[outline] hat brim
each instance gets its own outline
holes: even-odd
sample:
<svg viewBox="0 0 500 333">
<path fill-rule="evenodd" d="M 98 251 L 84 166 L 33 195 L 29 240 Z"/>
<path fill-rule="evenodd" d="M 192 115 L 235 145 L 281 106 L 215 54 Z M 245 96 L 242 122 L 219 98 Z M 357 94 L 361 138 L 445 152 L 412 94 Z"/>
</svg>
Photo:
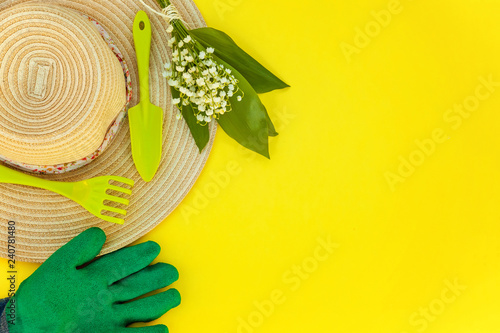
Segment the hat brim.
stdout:
<svg viewBox="0 0 500 333">
<path fill-rule="evenodd" d="M 177 111 L 173 110 L 169 88 L 162 75 L 163 65 L 167 60 L 170 53 L 168 46 L 167 24 L 162 18 L 151 13 L 150 18 L 153 30 L 150 84 L 151 102 L 165 110 L 163 145 L 163 158 L 157 174 L 152 182 L 148 183 L 143 182 L 136 169 L 132 158 L 128 123 L 128 119 L 105 152 L 93 162 L 83 168 L 61 175 L 42 176 L 45 178 L 58 181 L 78 181 L 104 175 L 115 175 L 133 179 L 136 183 L 130 200 L 124 225 L 117 225 L 103 221 L 95 217 L 73 201 L 51 192 L 30 187 L 6 184 L 0 184 L 0 230 L 5 237 L 0 238 L 0 256 L 5 258 L 9 255 L 7 237 L 9 229 L 9 221 L 15 222 L 16 250 L 15 255 L 17 260 L 28 262 L 43 262 L 54 252 L 82 231 L 95 226 L 102 228 L 107 236 L 107 241 L 101 254 L 106 254 L 128 245 L 144 235 L 164 220 L 176 208 L 191 189 L 201 172 L 208 158 L 216 134 L 216 125 L 212 124 L 209 144 L 200 155 L 188 128 L 184 121 L 176 119 Z M 49 0 L 49 2 L 70 8 L 92 17 L 101 23 L 123 54 L 131 72 L 134 95 L 130 104 L 132 106 L 138 104 L 138 77 L 132 29 L 135 15 L 142 7 L 140 2 L 132 0 Z M 206 25 L 200 12 L 191 0 L 173 1 L 186 22 L 192 27 L 202 27 Z M 0 10 L 24 2 L 32 0 L 15 0 L 0 3 Z M 160 10 L 155 0 L 144 0 L 149 5 Z"/>
</svg>

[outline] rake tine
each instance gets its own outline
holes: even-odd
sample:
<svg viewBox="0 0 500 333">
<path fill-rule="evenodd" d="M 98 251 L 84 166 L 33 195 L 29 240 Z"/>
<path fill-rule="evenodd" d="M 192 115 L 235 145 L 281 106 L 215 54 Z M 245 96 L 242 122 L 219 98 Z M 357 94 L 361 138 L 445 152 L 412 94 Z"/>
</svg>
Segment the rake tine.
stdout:
<svg viewBox="0 0 500 333">
<path fill-rule="evenodd" d="M 106 194 L 104 197 L 104 200 L 107 200 L 118 203 L 125 205 L 129 205 L 129 200 L 119 197 Z"/>
<path fill-rule="evenodd" d="M 127 178 L 115 176 L 109 176 L 108 179 L 109 179 L 108 181 L 109 183 L 109 180 L 117 181 L 118 182 L 123 183 L 130 186 L 134 186 L 135 182 L 132 180 Z"/>
<path fill-rule="evenodd" d="M 101 214 L 96 216 L 103 220 L 109 222 L 121 225 L 123 225 L 125 220 L 114 217 L 103 215 Z"/>
<path fill-rule="evenodd" d="M 120 214 L 125 216 L 127 215 L 127 211 L 122 209 L 108 206 L 104 206 L 103 210 L 106 211 L 108 211 Z"/>
<path fill-rule="evenodd" d="M 109 185 L 108 184 L 108 189 L 123 193 L 128 194 L 126 195 L 131 195 L 132 193 L 132 191 L 128 189 L 119 186 Z"/>
</svg>

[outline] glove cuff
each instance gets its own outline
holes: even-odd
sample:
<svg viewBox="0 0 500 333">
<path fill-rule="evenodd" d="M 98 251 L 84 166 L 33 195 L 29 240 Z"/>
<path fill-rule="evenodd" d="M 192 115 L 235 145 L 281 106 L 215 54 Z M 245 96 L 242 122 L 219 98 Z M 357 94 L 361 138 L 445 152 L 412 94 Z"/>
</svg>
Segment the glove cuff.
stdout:
<svg viewBox="0 0 500 333">
<path fill-rule="evenodd" d="M 8 322 L 7 324 L 6 313 L 6 306 L 9 300 L 9 298 L 4 298 L 6 299 L 0 299 L 0 310 L 1 314 L 0 319 L 0 333 L 9 333 Z"/>
</svg>

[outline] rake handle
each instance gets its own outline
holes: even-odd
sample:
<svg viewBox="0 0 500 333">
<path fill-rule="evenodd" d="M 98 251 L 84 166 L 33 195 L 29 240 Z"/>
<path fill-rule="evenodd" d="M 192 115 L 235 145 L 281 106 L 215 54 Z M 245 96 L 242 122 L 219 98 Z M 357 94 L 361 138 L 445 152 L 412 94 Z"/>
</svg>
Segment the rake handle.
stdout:
<svg viewBox="0 0 500 333">
<path fill-rule="evenodd" d="M 12 169 L 0 164 L 0 183 L 4 183 L 20 185 L 29 186 L 43 189 L 48 190 L 67 197 L 71 191 L 73 184 L 71 183 L 56 182 L 32 176 Z"/>
</svg>

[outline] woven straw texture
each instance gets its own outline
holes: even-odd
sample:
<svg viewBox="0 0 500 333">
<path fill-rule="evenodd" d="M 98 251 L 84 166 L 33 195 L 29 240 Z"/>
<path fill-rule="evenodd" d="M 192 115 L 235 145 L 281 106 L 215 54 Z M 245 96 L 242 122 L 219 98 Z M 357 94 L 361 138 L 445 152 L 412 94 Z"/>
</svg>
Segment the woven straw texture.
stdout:
<svg viewBox="0 0 500 333">
<path fill-rule="evenodd" d="M 102 143 L 109 127 L 126 103 L 126 93 L 125 80 L 120 63 L 94 26 L 80 14 L 70 9 L 50 4 L 28 3 L 10 7 L 0 13 L 0 58 L 2 62 L 0 68 L 0 116 L 1 120 L 0 135 L 0 155 L 17 162 L 38 165 L 53 165 L 72 162 L 94 153 Z"/>
<path fill-rule="evenodd" d="M 85 229 L 94 226 L 102 228 L 107 233 L 107 241 L 101 254 L 108 253 L 123 247 L 143 236 L 166 218 L 184 198 L 194 184 L 205 164 L 210 152 L 216 132 L 215 123 L 211 128 L 211 139 L 206 149 L 200 154 L 184 121 L 179 121 L 171 105 L 171 97 L 166 80 L 162 77 L 163 67 L 170 52 L 168 48 L 168 36 L 165 32 L 167 25 L 162 18 L 149 13 L 153 30 L 153 37 L 151 55 L 151 101 L 165 110 L 163 159 L 155 179 L 149 183 L 144 183 L 136 171 L 131 154 L 130 138 L 127 121 L 104 153 L 91 164 L 69 173 L 43 177 L 51 180 L 64 181 L 77 181 L 108 174 L 132 178 L 136 182 L 124 226 L 102 221 L 94 217 L 74 202 L 51 192 L 28 187 L 0 183 L 0 236 L 0 256 L 8 257 L 7 244 L 8 221 L 16 221 L 16 260 L 31 262 L 43 262 L 56 250 Z M 44 4 L 49 3 L 67 7 L 92 17 L 102 24 L 122 52 L 131 71 L 134 95 L 130 105 L 136 105 L 138 101 L 138 77 L 132 30 L 135 14 L 143 8 L 137 0 L 43 0 Z M 179 0 L 173 2 L 186 22 L 192 27 L 201 27 L 205 25 L 202 17 L 192 0 Z M 15 5 L 29 2 L 24 0 L 0 1 L 0 13 Z M 156 0 L 145 0 L 147 4 L 159 10 Z"/>
</svg>

